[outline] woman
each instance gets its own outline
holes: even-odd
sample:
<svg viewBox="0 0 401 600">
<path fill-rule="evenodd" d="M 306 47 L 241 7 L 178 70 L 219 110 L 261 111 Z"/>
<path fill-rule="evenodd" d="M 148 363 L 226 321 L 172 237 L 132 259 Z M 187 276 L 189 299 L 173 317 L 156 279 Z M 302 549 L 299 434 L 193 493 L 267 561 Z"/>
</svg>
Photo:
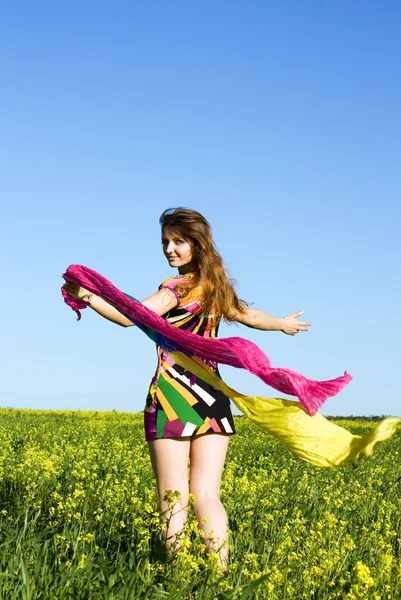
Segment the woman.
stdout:
<svg viewBox="0 0 401 600">
<path fill-rule="evenodd" d="M 168 522 L 165 533 L 167 549 L 171 556 L 179 549 L 180 534 L 186 521 L 189 492 L 195 495 L 194 509 L 199 526 L 204 532 L 207 551 L 219 553 L 219 566 L 227 570 L 228 556 L 228 522 L 226 512 L 220 500 L 220 487 L 229 439 L 235 432 L 230 399 L 211 385 L 196 377 L 174 361 L 161 347 L 157 346 L 158 364 L 148 392 L 144 413 L 145 434 L 157 483 L 163 517 Z M 281 331 L 292 336 L 301 331 L 306 331 L 311 323 L 296 320 L 303 311 L 278 319 L 260 310 L 249 308 L 245 302 L 239 299 L 225 271 L 222 260 L 213 243 L 211 228 L 207 220 L 198 211 L 182 208 L 165 210 L 160 218 L 163 252 L 170 266 L 179 270 L 178 274 L 167 279 L 153 295 L 141 303 L 175 326 L 205 337 L 217 337 L 219 323 L 222 317 L 228 322 L 238 322 L 255 329 Z M 132 326 L 133 322 L 101 298 L 74 283 L 68 282 L 63 286 L 71 296 L 87 300 L 92 308 L 102 316 L 124 327 Z M 171 505 L 165 490 L 177 490 L 182 495 L 175 504 Z M 217 363 L 205 361 L 219 377 Z M 188 458 L 190 458 L 190 480 L 188 485 Z"/>
</svg>

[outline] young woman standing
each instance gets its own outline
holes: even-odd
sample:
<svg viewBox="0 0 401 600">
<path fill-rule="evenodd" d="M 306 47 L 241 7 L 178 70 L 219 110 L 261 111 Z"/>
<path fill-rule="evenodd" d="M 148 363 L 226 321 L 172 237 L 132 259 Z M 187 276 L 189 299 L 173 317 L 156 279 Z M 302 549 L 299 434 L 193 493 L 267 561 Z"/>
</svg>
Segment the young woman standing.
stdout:
<svg viewBox="0 0 401 600">
<path fill-rule="evenodd" d="M 168 552 L 172 557 L 180 546 L 180 534 L 186 521 L 189 492 L 195 495 L 194 509 L 199 526 L 204 532 L 206 549 L 219 554 L 219 566 L 227 569 L 229 551 L 227 514 L 220 500 L 220 486 L 229 440 L 235 431 L 230 399 L 214 387 L 198 378 L 176 363 L 161 347 L 157 346 L 158 365 L 147 395 L 144 413 L 145 438 L 148 444 L 151 460 L 157 483 L 163 517 L 168 523 L 164 536 Z M 279 330 L 291 336 L 308 329 L 310 323 L 297 321 L 303 311 L 281 318 L 276 318 L 260 310 L 249 308 L 245 302 L 239 299 L 225 271 L 221 257 L 215 248 L 209 223 L 199 212 L 189 209 L 177 208 L 164 211 L 160 218 L 163 252 L 171 267 L 178 269 L 178 273 L 162 283 L 156 293 L 142 301 L 143 305 L 165 318 L 170 324 L 204 337 L 217 337 L 219 324 L 222 318 L 229 322 L 238 322 L 252 328 L 264 330 Z M 71 296 L 89 301 L 91 308 L 107 319 L 124 327 L 133 326 L 132 322 L 103 299 L 74 283 L 68 281 L 63 287 Z M 178 490 L 182 496 L 172 505 L 166 494 L 166 490 Z M 205 360 L 219 377 L 217 364 Z M 188 483 L 188 459 L 190 459 L 190 479 Z"/>
</svg>

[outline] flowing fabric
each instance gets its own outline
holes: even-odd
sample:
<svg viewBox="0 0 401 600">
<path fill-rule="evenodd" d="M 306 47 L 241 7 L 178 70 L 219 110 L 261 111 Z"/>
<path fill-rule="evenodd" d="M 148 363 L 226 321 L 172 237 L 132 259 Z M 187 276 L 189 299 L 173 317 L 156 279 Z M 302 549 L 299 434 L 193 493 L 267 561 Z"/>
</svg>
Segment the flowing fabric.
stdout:
<svg viewBox="0 0 401 600">
<path fill-rule="evenodd" d="M 394 432 L 401 419 L 395 418 L 385 419 L 366 435 L 362 437 L 353 435 L 345 429 L 335 425 L 316 412 L 327 398 L 336 394 L 353 379 L 345 372 L 343 376 L 327 381 L 315 381 L 289 369 L 272 367 L 268 358 L 257 345 L 240 337 L 220 338 L 204 338 L 190 332 L 180 330 L 167 322 L 161 317 L 141 304 L 139 300 L 121 291 L 99 273 L 81 265 L 70 265 L 63 276 L 67 280 L 78 284 L 97 295 L 116 308 L 144 332 L 153 341 L 160 346 L 179 364 L 226 394 L 245 415 L 260 427 L 270 432 L 298 457 L 319 466 L 337 466 L 355 460 L 360 454 L 371 454 L 375 443 L 388 439 Z M 205 363 L 204 359 L 245 369 L 261 378 L 264 382 L 281 392 L 298 397 L 301 403 L 277 398 L 248 397 L 237 392 L 224 383 Z M 88 306 L 87 302 L 73 298 L 61 287 L 65 302 L 81 317 L 80 310 Z"/>
<path fill-rule="evenodd" d="M 267 357 L 257 345 L 241 337 L 219 338 L 204 338 L 187 331 L 182 331 L 167 322 L 161 317 L 141 304 L 138 300 L 122 292 L 97 272 L 81 265 L 71 265 L 63 276 L 68 280 L 78 284 L 99 296 L 120 310 L 136 325 L 142 328 L 154 342 L 161 346 L 168 353 L 177 350 L 189 355 L 194 355 L 219 363 L 245 369 L 261 378 L 265 383 L 283 393 L 297 397 L 310 415 L 314 415 L 326 399 L 337 394 L 351 381 L 352 377 L 346 373 L 338 378 L 326 381 L 317 381 L 309 379 L 297 372 L 284 368 L 274 368 Z M 62 288 L 65 301 L 78 313 L 78 321 L 81 317 L 79 308 L 85 308 L 87 303 L 67 298 L 67 292 Z"/>
<path fill-rule="evenodd" d="M 276 398 L 268 398 L 256 396 L 250 397 L 243 395 L 231 388 L 219 378 L 214 373 L 205 363 L 196 357 L 189 361 L 187 356 L 178 352 L 171 352 L 174 361 L 186 368 L 230 397 L 240 411 L 258 426 L 272 434 L 296 456 L 306 461 L 321 467 L 337 467 L 356 460 L 360 455 L 371 455 L 375 444 L 387 440 L 392 436 L 401 420 L 400 418 L 388 418 L 383 420 L 364 436 L 353 435 L 347 430 L 333 423 L 318 413 L 313 416 L 309 416 L 299 402 Z"/>
</svg>

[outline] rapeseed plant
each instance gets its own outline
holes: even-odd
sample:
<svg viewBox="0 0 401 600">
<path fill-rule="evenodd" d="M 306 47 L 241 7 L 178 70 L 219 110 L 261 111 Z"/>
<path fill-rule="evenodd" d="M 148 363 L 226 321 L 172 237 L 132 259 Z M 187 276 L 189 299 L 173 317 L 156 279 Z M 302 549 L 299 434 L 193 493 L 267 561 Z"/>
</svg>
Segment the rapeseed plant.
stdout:
<svg viewBox="0 0 401 600">
<path fill-rule="evenodd" d="M 168 561 L 163 543 L 165 529 L 147 447 L 143 439 L 143 414 L 54 411 L 50 412 L 2 409 L 0 432 L 0 532 L 2 540 L 0 595 L 7 598 L 17 586 L 28 585 L 51 598 L 67 583 L 75 597 L 103 598 L 112 590 L 115 599 L 130 597 L 129 589 L 135 589 L 134 597 L 163 598 L 180 594 L 180 598 L 212 600 L 222 594 L 234 599 L 252 589 L 249 597 L 273 600 L 290 598 L 365 599 L 401 598 L 401 565 L 399 560 L 401 511 L 400 484 L 398 470 L 400 432 L 387 443 L 376 448 L 374 456 L 336 470 L 320 469 L 297 460 L 268 435 L 259 433 L 246 419 L 236 417 L 237 435 L 230 440 L 220 496 L 229 516 L 230 556 L 227 575 L 219 566 L 218 552 L 206 553 L 204 536 L 193 513 L 194 496 L 190 495 L 188 513 L 175 565 Z M 369 430 L 373 423 L 341 421 L 341 425 L 358 433 Z M 175 503 L 179 496 L 171 489 L 170 501 Z"/>
</svg>

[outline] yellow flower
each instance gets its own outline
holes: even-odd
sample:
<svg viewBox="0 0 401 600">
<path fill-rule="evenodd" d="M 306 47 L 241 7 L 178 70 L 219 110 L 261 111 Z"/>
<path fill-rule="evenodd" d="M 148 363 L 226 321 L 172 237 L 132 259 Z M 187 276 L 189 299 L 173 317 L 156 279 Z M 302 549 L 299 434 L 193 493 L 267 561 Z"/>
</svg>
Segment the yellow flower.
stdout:
<svg viewBox="0 0 401 600">
<path fill-rule="evenodd" d="M 355 569 L 357 580 L 364 585 L 369 588 L 374 586 L 374 580 L 371 575 L 369 567 L 365 565 L 359 560 L 356 564 Z"/>
</svg>

